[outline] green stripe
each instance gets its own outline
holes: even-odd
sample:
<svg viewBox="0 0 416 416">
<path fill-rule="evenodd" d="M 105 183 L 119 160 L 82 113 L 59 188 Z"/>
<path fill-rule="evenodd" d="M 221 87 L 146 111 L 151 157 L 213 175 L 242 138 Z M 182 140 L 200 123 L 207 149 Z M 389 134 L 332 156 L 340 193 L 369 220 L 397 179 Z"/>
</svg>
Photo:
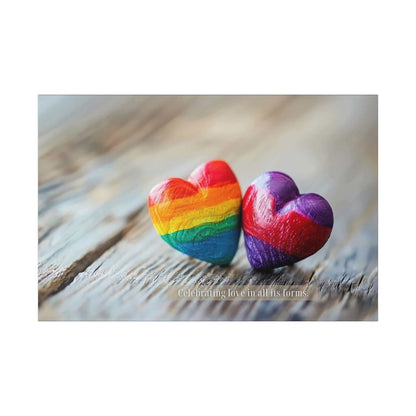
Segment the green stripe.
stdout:
<svg viewBox="0 0 416 416">
<path fill-rule="evenodd" d="M 202 241 L 208 238 L 218 234 L 230 231 L 240 226 L 240 215 L 233 215 L 217 223 L 209 223 L 198 226 L 190 229 L 180 230 L 173 233 L 167 234 L 161 236 L 164 240 L 170 244 L 178 243 L 184 243 Z"/>
</svg>

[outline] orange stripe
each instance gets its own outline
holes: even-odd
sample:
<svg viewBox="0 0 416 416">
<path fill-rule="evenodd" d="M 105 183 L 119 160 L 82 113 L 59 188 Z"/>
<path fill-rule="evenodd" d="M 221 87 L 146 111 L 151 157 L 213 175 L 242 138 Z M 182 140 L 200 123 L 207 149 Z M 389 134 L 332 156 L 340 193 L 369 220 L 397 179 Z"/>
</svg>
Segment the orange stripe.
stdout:
<svg viewBox="0 0 416 416">
<path fill-rule="evenodd" d="M 179 198 L 153 205 L 149 204 L 149 208 L 152 212 L 156 207 L 159 214 L 167 209 L 168 213 L 168 217 L 172 217 L 172 211 L 175 211 L 175 215 L 180 215 L 191 210 L 200 209 L 220 204 L 231 199 L 237 199 L 242 197 L 239 185 L 235 183 L 235 184 L 225 186 L 221 188 L 213 187 L 215 188 L 207 188 L 199 191 L 196 195 L 183 198 Z"/>
<path fill-rule="evenodd" d="M 240 188 L 238 182 L 222 182 L 206 188 L 204 188 L 179 178 L 170 178 L 158 184 L 150 191 L 148 199 L 148 206 L 150 207 L 157 204 L 170 203 L 174 200 L 179 199 L 183 199 L 187 197 L 194 197 L 196 200 L 201 198 L 201 195 L 215 189 L 220 193 L 221 193 L 220 189 L 225 189 L 224 192 L 227 192 L 234 187 L 238 188 L 241 196 Z M 232 198 L 239 197 L 237 196 L 232 196 Z M 233 195 L 237 195 L 234 192 Z"/>
</svg>

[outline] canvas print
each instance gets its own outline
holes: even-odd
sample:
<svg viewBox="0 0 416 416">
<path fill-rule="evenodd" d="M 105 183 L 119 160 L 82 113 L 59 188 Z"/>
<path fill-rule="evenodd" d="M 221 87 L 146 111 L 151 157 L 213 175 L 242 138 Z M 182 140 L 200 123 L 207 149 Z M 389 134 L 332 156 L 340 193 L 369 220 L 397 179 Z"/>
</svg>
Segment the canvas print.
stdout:
<svg viewBox="0 0 416 416">
<path fill-rule="evenodd" d="M 38 99 L 39 150 L 38 235 L 38 319 L 42 321 L 334 321 L 377 321 L 378 311 L 378 97 L 371 95 L 258 95 L 170 95 L 78 96 L 42 95 Z"/>
</svg>

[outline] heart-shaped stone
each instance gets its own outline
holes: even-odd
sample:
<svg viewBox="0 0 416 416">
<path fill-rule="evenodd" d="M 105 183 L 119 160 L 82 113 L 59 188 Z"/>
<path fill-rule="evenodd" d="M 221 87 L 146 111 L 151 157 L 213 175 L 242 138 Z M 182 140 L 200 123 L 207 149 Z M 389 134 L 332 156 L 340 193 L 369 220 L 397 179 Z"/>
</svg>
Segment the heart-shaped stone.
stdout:
<svg viewBox="0 0 416 416">
<path fill-rule="evenodd" d="M 269 269 L 292 264 L 317 252 L 327 241 L 331 233 L 333 225 L 333 212 L 328 202 L 322 197 L 314 193 L 306 194 L 300 194 L 295 182 L 286 174 L 279 172 L 266 172 L 258 177 L 248 188 L 243 198 L 243 227 L 246 249 L 249 262 L 254 269 Z"/>
<path fill-rule="evenodd" d="M 192 257 L 218 265 L 225 265 L 231 262 L 237 250 L 241 226 L 241 204 L 242 196 L 239 184 L 233 172 L 227 163 L 221 160 L 213 160 L 202 165 L 194 170 L 187 181 L 179 178 L 172 178 L 162 181 L 151 190 L 148 199 L 149 210 L 154 225 L 157 231 L 166 242 L 174 248 Z"/>
</svg>

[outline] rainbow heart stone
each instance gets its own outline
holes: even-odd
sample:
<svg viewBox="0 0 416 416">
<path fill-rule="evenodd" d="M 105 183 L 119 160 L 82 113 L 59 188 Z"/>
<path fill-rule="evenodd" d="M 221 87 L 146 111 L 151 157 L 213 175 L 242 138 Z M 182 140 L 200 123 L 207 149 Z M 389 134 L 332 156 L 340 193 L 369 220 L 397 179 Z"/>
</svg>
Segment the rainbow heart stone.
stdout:
<svg viewBox="0 0 416 416">
<path fill-rule="evenodd" d="M 237 250 L 241 225 L 241 206 L 242 196 L 239 184 L 233 172 L 227 163 L 221 160 L 214 160 L 201 165 L 193 171 L 187 181 L 179 178 L 170 178 L 159 183 L 151 190 L 148 199 L 148 205 L 152 221 L 157 231 L 166 242 L 174 248 L 192 257 L 211 263 L 219 265 L 226 265 L 231 262 Z"/>
<path fill-rule="evenodd" d="M 243 216 L 242 220 L 246 249 L 249 262 L 254 269 L 269 269 L 292 264 L 313 254 L 323 247 L 331 233 L 334 219 L 332 210 L 328 202 L 322 197 L 314 193 L 300 194 L 295 182 L 286 174 L 279 172 L 266 172 L 255 179 L 246 191 L 243 201 Z"/>
</svg>

